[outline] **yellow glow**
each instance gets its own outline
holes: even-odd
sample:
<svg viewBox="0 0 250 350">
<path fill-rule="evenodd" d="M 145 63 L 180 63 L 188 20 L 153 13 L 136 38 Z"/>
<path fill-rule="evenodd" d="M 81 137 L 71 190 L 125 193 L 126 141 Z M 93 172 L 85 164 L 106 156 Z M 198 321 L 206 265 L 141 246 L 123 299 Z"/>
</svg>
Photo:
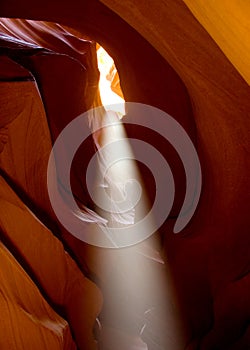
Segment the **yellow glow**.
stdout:
<svg viewBox="0 0 250 350">
<path fill-rule="evenodd" d="M 112 109 L 113 110 L 117 112 L 121 115 L 121 117 L 125 114 L 124 99 L 122 98 L 112 91 L 111 86 L 111 81 L 107 79 L 108 74 L 109 75 L 111 68 L 114 63 L 113 59 L 109 56 L 107 52 L 101 47 L 97 50 L 98 68 L 100 72 L 100 77 L 99 86 L 102 103 L 104 106 L 106 110 Z M 116 105 L 111 108 L 107 107 L 110 105 Z"/>
</svg>

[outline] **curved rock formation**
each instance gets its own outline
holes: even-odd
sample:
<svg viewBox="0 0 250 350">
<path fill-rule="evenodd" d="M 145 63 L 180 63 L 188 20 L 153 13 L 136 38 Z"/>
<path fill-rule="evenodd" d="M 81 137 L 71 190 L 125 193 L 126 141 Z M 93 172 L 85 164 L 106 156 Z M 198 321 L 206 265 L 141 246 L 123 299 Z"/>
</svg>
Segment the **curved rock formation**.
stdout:
<svg viewBox="0 0 250 350">
<path fill-rule="evenodd" d="M 0 6 L 0 16 L 49 21 L 62 24 L 45 24 L 56 39 L 50 47 L 51 39 L 43 33 L 38 25 L 21 21 L 15 23 L 25 32 L 29 29 L 30 35 L 21 39 L 45 48 L 34 54 L 12 54 L 11 59 L 23 66 L 13 65 L 7 79 L 17 76 L 17 70 L 20 77 L 33 75 L 37 81 L 45 108 L 53 141 L 68 122 L 90 107 L 96 96 L 96 84 L 98 76 L 94 59 L 81 60 L 82 38 L 90 38 L 103 46 L 113 57 L 119 73 L 121 86 L 126 101 L 145 103 L 160 108 L 172 116 L 183 126 L 195 145 L 200 159 L 203 177 L 202 194 L 196 213 L 186 228 L 178 235 L 173 235 L 173 227 L 185 194 L 185 173 L 179 157 L 170 145 L 153 132 L 139 127 L 127 126 L 128 137 L 140 138 L 154 145 L 168 160 L 172 168 L 177 190 L 173 209 L 168 219 L 159 230 L 161 238 L 161 249 L 171 271 L 186 324 L 187 332 L 184 343 L 188 349 L 248 349 L 250 345 L 249 330 L 249 262 L 250 250 L 249 227 L 249 187 L 248 182 L 249 166 L 249 123 L 250 101 L 248 49 L 249 45 L 249 22 L 247 18 L 249 8 L 245 1 L 202 4 L 199 0 L 136 1 L 86 1 L 40 2 L 34 7 L 29 0 L 24 0 L 21 5 L 15 0 L 3 0 Z M 107 275 L 116 269 L 110 269 L 110 262 L 116 265 L 117 257 L 99 249 L 89 247 L 63 232 L 79 261 L 96 281 L 103 280 L 111 284 L 116 280 L 102 275 L 103 269 L 96 256 L 104 257 L 104 264 L 109 265 Z M 79 178 L 80 156 L 86 154 L 84 168 L 94 150 L 91 139 L 75 160 L 72 183 L 75 193 L 83 204 L 93 209 L 93 204 Z M 153 202 L 155 195 L 153 176 L 142 167 L 144 181 L 149 191 L 149 197 Z M 52 209 L 31 190 L 29 194 L 40 210 L 47 212 L 49 218 L 53 217 Z M 59 29 L 61 37 L 71 35 L 72 42 L 65 45 L 55 34 Z M 66 85 L 61 74 L 62 67 L 67 67 L 67 73 L 73 77 Z M 0 66 L 1 71 L 10 64 L 10 55 L 5 53 Z M 20 187 L 21 172 L 17 171 L 15 175 L 9 174 Z M 150 350 L 154 348 L 148 333 L 144 334 Z M 69 105 L 64 98 L 65 94 L 69 99 Z M 49 54 L 45 49 L 55 51 Z M 163 332 L 168 327 L 159 328 Z M 8 165 L 4 169 L 8 174 Z M 46 139 L 51 142 L 48 134 Z"/>
</svg>

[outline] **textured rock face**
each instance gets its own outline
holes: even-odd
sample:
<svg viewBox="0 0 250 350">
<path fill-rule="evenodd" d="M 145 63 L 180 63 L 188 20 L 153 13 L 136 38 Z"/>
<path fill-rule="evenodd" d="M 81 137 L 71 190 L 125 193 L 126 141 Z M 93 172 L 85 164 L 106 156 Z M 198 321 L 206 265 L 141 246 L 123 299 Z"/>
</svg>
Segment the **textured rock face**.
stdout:
<svg viewBox="0 0 250 350">
<path fill-rule="evenodd" d="M 32 75 L 28 71 L 8 57 L 8 51 L 18 47 L 15 43 L 2 40 L 1 45 L 2 54 L 1 59 L 1 73 L 0 94 L 1 98 L 0 145 L 1 180 L 0 195 L 1 217 L 0 221 L 1 255 L 1 327 L 1 336 L 0 347 L 4 349 L 31 348 L 45 349 L 43 348 L 68 349 L 84 348 L 97 349 L 93 334 L 95 320 L 101 310 L 102 296 L 96 285 L 84 276 L 76 264 L 65 250 L 62 244 L 49 229 L 51 221 L 51 211 L 46 188 L 46 171 L 48 158 L 51 147 L 51 140 L 45 112 L 36 83 Z M 30 49 L 26 44 L 20 50 Z M 56 234 L 56 227 L 51 226 Z"/>
<path fill-rule="evenodd" d="M 202 12 L 198 5 L 200 1 L 193 2 L 192 11 L 205 27 L 198 23 L 183 1 L 177 0 L 144 2 L 120 1 L 103 1 L 107 7 L 95 1 L 75 1 L 69 6 L 66 2 L 40 3 L 34 8 L 25 0 L 20 7 L 15 1 L 3 1 L 0 7 L 0 15 L 48 20 L 66 24 L 89 36 L 103 45 L 113 57 L 119 72 L 125 100 L 145 103 L 163 109 L 175 118 L 186 130 L 196 145 L 201 162 L 203 175 L 203 190 L 197 213 L 181 235 L 172 235 L 173 219 L 166 221 L 160 231 L 163 238 L 163 247 L 171 268 L 190 331 L 188 341 L 191 348 L 198 348 L 198 342 L 202 349 L 249 349 L 249 262 L 250 250 L 249 227 L 249 188 L 248 184 L 249 164 L 249 113 L 250 109 L 249 86 L 243 78 L 248 79 L 249 65 L 239 58 L 239 50 L 246 41 L 238 43 L 230 35 L 226 22 L 220 23 L 219 19 L 210 26 L 205 15 L 212 17 L 213 9 Z M 87 81 L 86 72 L 74 68 L 70 59 L 63 61 L 62 66 L 68 61 L 67 69 L 75 76 L 73 88 L 79 87 L 79 91 L 70 96 L 70 105 L 76 109 L 69 108 L 65 121 L 60 118 L 61 112 L 65 112 L 65 104 L 58 108 L 66 86 L 61 79 L 59 94 L 54 95 L 55 82 L 62 78 L 59 73 L 54 80 L 43 73 L 49 70 L 55 71 L 61 57 L 39 56 L 23 60 L 23 64 L 36 75 L 51 124 L 52 140 L 66 123 L 90 105 L 80 96 L 85 88 L 80 87 L 80 82 Z M 185 192 L 185 174 L 178 158 L 169 145 L 151 132 L 143 133 L 143 139 L 154 145 L 169 159 L 178 189 L 172 216 L 176 215 L 182 203 Z M 93 260 L 93 253 L 73 240 L 72 244 L 81 261 L 86 260 L 95 272 L 100 270 Z M 142 129 L 130 127 L 127 131 L 129 136 L 141 137 Z M 85 189 L 80 188 L 76 179 L 75 192 L 82 193 L 82 200 L 87 206 L 89 198 L 84 197 Z M 145 171 L 144 180 L 149 188 L 153 188 L 153 179 Z M 235 15 L 237 19 L 236 33 L 241 32 L 240 15 L 235 7 Z M 224 34 L 223 41 L 215 34 L 220 32 L 221 27 Z M 73 87 L 67 86 L 67 94 Z M 148 196 L 154 198 L 154 190 Z M 94 71 L 92 66 L 87 72 Z M 216 40 L 216 44 L 209 34 Z"/>
</svg>

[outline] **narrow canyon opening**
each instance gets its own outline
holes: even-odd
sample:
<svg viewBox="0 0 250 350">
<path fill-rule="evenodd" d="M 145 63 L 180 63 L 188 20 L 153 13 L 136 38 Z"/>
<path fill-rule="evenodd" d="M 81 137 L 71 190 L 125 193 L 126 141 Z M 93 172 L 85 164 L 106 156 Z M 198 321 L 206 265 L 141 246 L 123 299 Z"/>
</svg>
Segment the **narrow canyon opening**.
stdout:
<svg viewBox="0 0 250 350">
<path fill-rule="evenodd" d="M 245 33 L 247 25 L 242 9 L 236 3 L 226 7 L 225 2 L 200 6 L 187 0 L 171 0 L 143 3 L 88 0 L 56 1 L 37 1 L 36 6 L 29 0 L 2 0 L 0 6 L 0 90 L 0 179 L 1 202 L 0 229 L 1 287 L 0 304 L 3 326 L 0 341 L 6 349 L 16 349 L 16 339 L 24 339 L 25 349 L 43 348 L 45 338 L 50 349 L 91 349 L 111 350 L 115 348 L 156 350 L 213 349 L 245 350 L 249 348 L 249 205 L 248 177 L 249 169 L 249 112 L 250 108 L 248 70 L 245 64 L 248 46 Z M 165 196 L 159 212 L 166 210 L 173 196 L 173 204 L 168 216 L 152 237 L 138 244 L 122 249 L 104 248 L 90 244 L 69 232 L 56 215 L 48 194 L 47 168 L 51 150 L 66 127 L 93 107 L 100 108 L 99 130 L 92 135 L 86 132 L 87 137 L 72 157 L 72 149 L 82 131 L 91 130 L 91 112 L 73 133 L 72 142 L 60 144 L 59 153 L 61 162 L 56 162 L 56 195 L 68 205 L 71 192 L 78 209 L 70 216 L 65 215 L 67 224 L 78 217 L 92 224 L 97 222 L 104 225 L 112 219 L 95 202 L 89 192 L 85 171 L 100 145 L 107 146 L 112 137 L 119 139 L 118 127 L 109 133 L 103 120 L 117 120 L 130 140 L 128 149 L 119 150 L 125 157 L 138 154 L 138 147 L 131 139 L 139 139 L 155 148 L 168 163 L 173 175 L 165 186 L 158 188 L 153 174 L 162 175 L 160 163 L 156 161 L 151 169 L 137 159 L 129 169 L 127 160 L 122 166 L 112 166 L 104 181 L 95 180 L 96 172 L 91 173 L 94 187 L 101 196 L 112 191 L 108 184 L 123 179 L 115 188 L 114 198 L 124 199 L 126 192 L 121 184 L 136 169 L 147 192 L 142 202 L 151 207 L 160 193 Z M 202 186 L 199 204 L 192 218 L 179 234 L 173 233 L 188 191 L 186 163 L 193 172 L 195 167 L 184 135 L 188 135 L 199 159 L 202 172 Z M 110 111 L 109 102 L 99 87 L 98 54 L 102 60 L 103 47 L 114 61 L 104 75 L 108 82 L 101 79 L 106 93 L 108 85 L 128 104 L 120 110 Z M 166 120 L 178 123 L 185 132 L 170 140 L 162 135 L 165 123 L 158 114 L 140 112 L 137 104 L 147 105 L 166 113 Z M 134 216 L 128 212 L 112 223 L 117 229 Z M 184 163 L 181 152 L 175 146 L 175 140 L 179 140 L 187 155 Z M 175 185 L 175 193 L 168 196 L 165 191 L 170 182 Z M 125 189 L 133 196 L 136 192 L 130 183 Z M 150 129 L 145 125 L 146 116 L 152 116 Z M 144 157 L 156 159 L 145 148 Z M 65 165 L 71 165 L 70 173 L 65 173 Z M 101 160 L 108 162 L 108 150 Z M 116 97 L 115 106 L 124 101 Z M 154 127 L 161 120 L 157 132 Z M 26 315 L 32 315 L 27 322 Z"/>
</svg>

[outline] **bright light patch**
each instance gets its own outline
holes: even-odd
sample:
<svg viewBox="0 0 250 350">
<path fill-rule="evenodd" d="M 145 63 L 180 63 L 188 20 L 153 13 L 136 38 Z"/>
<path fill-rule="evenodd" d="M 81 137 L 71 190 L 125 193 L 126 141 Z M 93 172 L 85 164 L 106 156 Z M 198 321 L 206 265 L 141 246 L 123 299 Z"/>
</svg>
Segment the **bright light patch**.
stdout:
<svg viewBox="0 0 250 350">
<path fill-rule="evenodd" d="M 112 107 L 112 110 L 118 112 L 121 117 L 125 114 L 124 99 L 119 96 L 114 92 L 113 92 L 111 88 L 112 80 L 112 74 L 114 74 L 114 61 L 102 47 L 97 50 L 98 68 L 100 72 L 100 77 L 99 86 L 102 103 L 106 110 L 110 110 L 109 105 L 117 105 Z"/>
</svg>

